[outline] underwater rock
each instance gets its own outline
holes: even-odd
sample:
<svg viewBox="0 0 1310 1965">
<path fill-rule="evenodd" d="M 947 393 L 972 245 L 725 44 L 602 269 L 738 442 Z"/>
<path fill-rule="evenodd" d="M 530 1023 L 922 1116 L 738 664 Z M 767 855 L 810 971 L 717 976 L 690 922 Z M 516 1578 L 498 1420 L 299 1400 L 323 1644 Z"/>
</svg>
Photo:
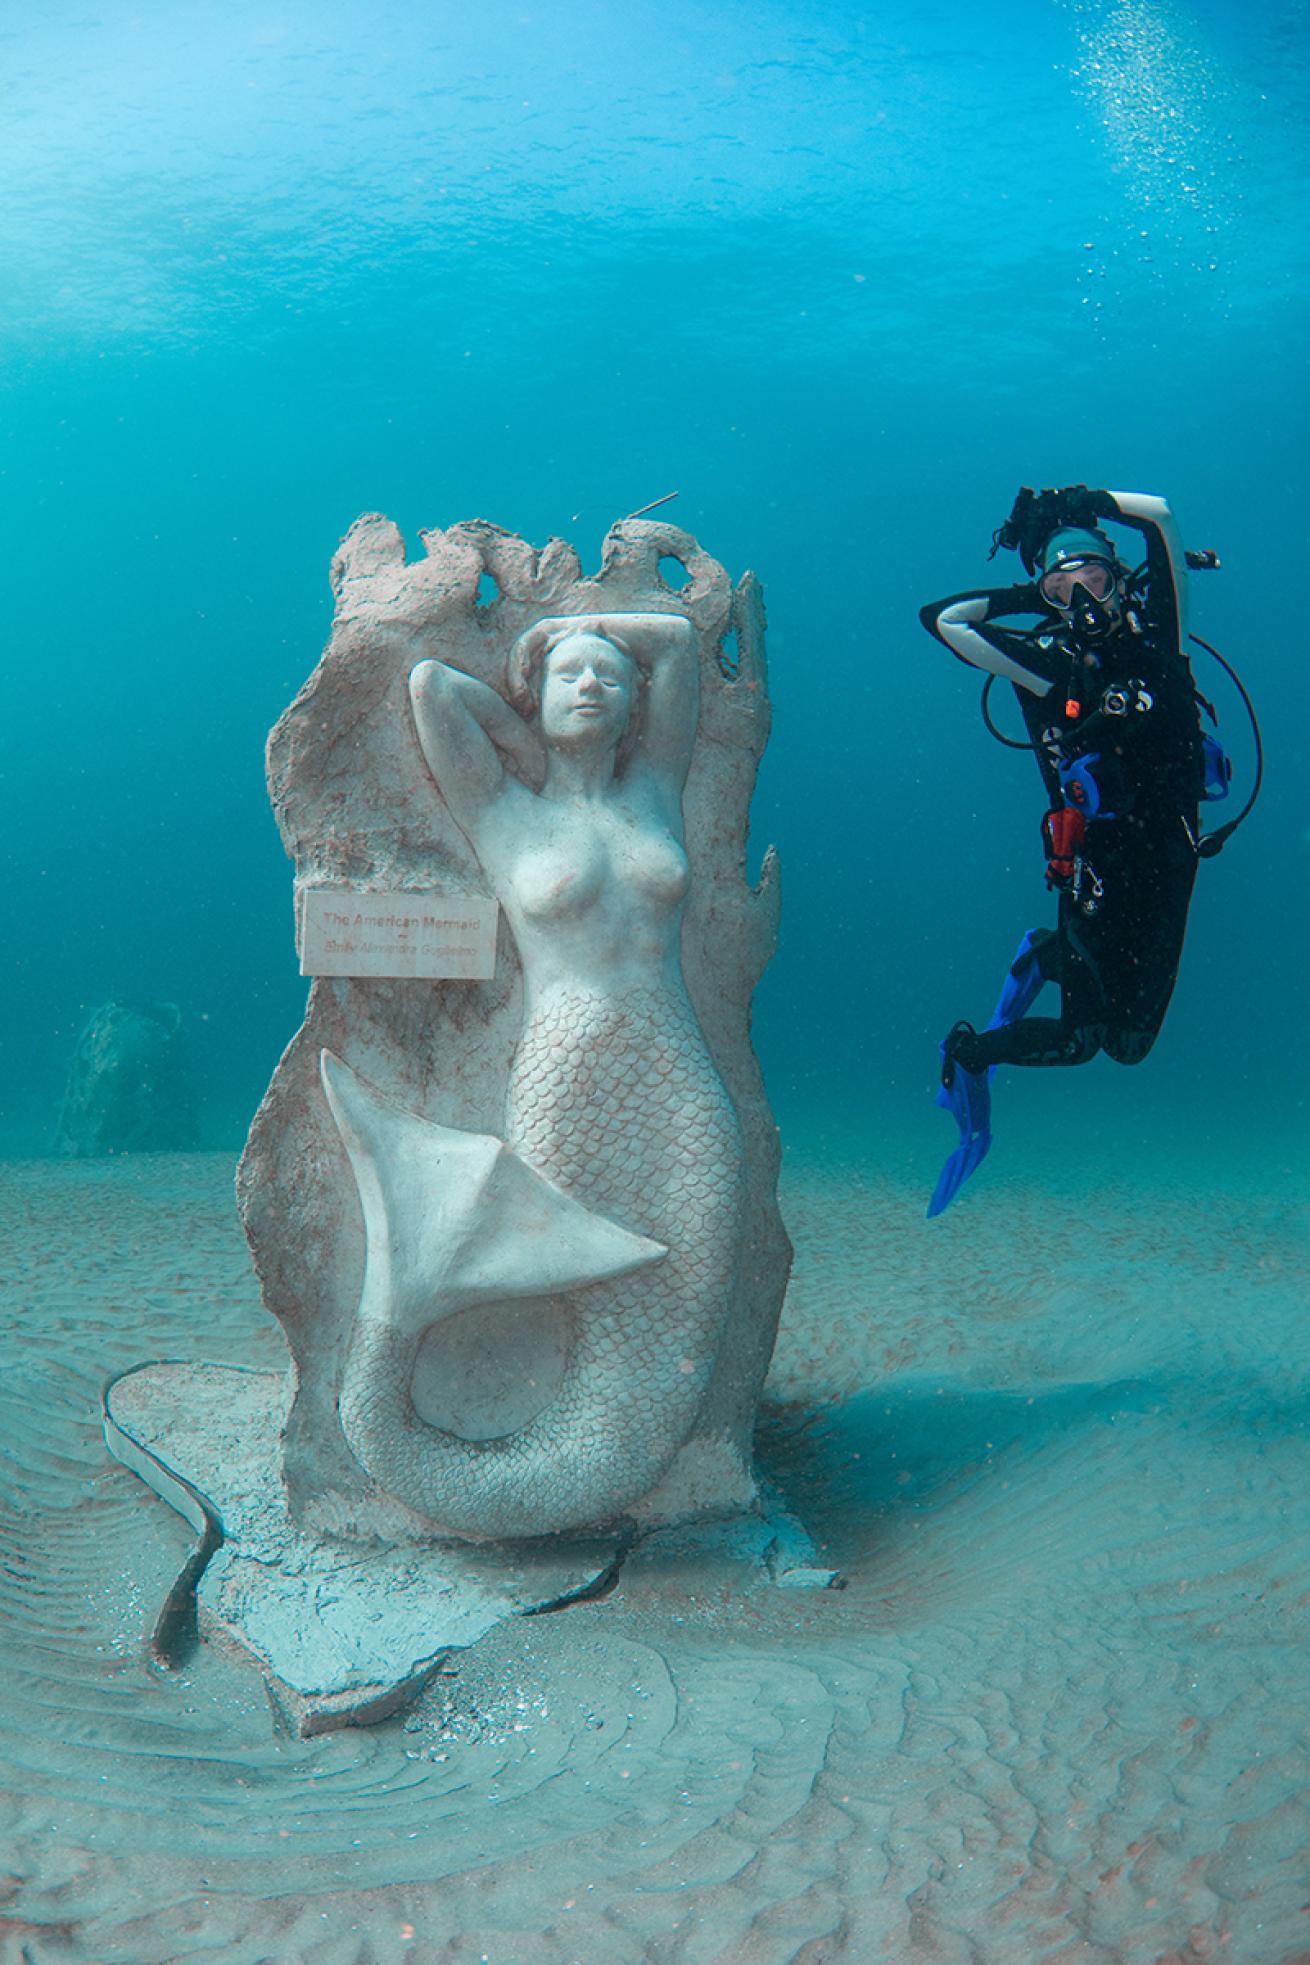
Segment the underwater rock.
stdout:
<svg viewBox="0 0 1310 1965">
<path fill-rule="evenodd" d="M 197 1144 L 197 1106 L 178 1006 L 165 1002 L 135 1004 L 108 1002 L 94 1012 L 79 1038 L 69 1069 L 65 1097 L 55 1141 L 55 1152 L 68 1157 L 88 1157 L 138 1151 L 187 1151 Z"/>
</svg>

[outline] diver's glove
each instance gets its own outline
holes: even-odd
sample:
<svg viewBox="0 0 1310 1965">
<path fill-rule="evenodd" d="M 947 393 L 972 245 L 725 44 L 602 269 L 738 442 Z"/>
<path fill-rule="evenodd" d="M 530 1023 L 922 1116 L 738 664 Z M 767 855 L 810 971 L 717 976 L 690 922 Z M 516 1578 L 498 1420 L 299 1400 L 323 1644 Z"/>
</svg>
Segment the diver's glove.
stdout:
<svg viewBox="0 0 1310 1965">
<path fill-rule="evenodd" d="M 1035 560 L 1027 549 L 1027 544 L 1045 521 L 1045 505 L 1051 494 L 1047 492 L 1038 493 L 1025 485 L 1017 492 L 1007 519 L 993 532 L 990 559 L 1000 550 L 1019 550 L 1026 569 L 1031 574 L 1035 568 Z M 1040 536 L 1045 537 L 1049 530 L 1047 526 Z"/>
<path fill-rule="evenodd" d="M 1113 520 L 1121 516 L 1117 503 L 1109 491 L 1081 485 L 1068 486 L 1051 494 L 1056 502 L 1059 525 L 1094 530 L 1100 521 Z"/>
<path fill-rule="evenodd" d="M 993 534 L 991 557 L 1000 549 L 1017 550 L 1028 574 L 1035 574 L 1041 549 L 1053 532 L 1063 527 L 1094 528 L 1099 520 L 1118 516 L 1118 508 L 1108 491 L 1076 485 L 1035 491 L 1029 487 L 1020 487 L 1007 520 Z"/>
</svg>

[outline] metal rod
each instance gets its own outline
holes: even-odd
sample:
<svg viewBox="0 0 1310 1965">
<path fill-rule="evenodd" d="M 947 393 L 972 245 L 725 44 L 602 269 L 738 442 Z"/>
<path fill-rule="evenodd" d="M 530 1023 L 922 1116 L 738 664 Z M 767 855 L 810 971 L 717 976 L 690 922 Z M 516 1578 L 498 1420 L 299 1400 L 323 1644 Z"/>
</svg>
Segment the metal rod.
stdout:
<svg viewBox="0 0 1310 1965">
<path fill-rule="evenodd" d="M 669 502 L 681 494 L 677 491 L 672 491 L 626 515 L 629 518 L 635 518 L 643 515 Z"/>
</svg>

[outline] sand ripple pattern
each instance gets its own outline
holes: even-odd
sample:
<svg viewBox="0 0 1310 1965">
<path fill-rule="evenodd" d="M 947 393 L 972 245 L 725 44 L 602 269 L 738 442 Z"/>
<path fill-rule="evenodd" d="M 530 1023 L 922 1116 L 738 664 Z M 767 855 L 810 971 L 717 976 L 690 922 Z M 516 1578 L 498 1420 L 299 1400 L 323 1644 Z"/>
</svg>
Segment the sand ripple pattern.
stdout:
<svg viewBox="0 0 1310 1965">
<path fill-rule="evenodd" d="M 103 1452 L 97 1403 L 104 1378 L 150 1354 L 271 1366 L 282 1349 L 249 1275 L 221 1158 L 2 1167 L 4 1246 L 0 1600 L 6 1638 L 0 1686 L 0 1957 L 5 1964 L 486 1965 L 940 1965 L 1292 1965 L 1305 1957 L 1307 1743 L 1303 1681 L 1310 1599 L 1307 1404 L 1295 1363 L 1310 1264 L 1299 1176 L 1258 1189 L 1175 1186 L 1143 1232 L 1151 1165 L 1090 1207 L 1037 1175 L 995 1187 L 987 1215 L 921 1226 L 922 1193 L 835 1167 L 793 1168 L 786 1202 L 802 1261 L 778 1356 L 767 1444 L 772 1470 L 849 1580 L 844 1592 L 792 1595 L 713 1545 L 675 1560 L 654 1547 L 630 1560 L 611 1599 L 503 1627 L 403 1720 L 305 1742 L 277 1734 L 256 1674 L 206 1648 L 175 1674 L 150 1665 L 144 1645 L 162 1594 L 191 1544 L 187 1527 Z M 1053 1210 L 1069 1233 L 1052 1252 Z"/>
</svg>

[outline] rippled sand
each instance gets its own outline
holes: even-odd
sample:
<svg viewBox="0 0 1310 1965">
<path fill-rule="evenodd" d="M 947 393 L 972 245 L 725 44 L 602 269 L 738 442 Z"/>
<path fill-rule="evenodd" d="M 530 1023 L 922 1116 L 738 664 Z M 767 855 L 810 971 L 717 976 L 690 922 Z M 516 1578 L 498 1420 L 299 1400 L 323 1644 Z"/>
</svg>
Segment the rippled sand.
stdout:
<svg viewBox="0 0 1310 1965">
<path fill-rule="evenodd" d="M 1308 1965 L 1306 1632 L 1310 1619 L 1310 1455 L 1301 1368 L 1309 1265 L 1302 1183 L 1289 1166 L 1172 1174 L 1147 1150 L 1090 1201 L 1074 1179 L 1010 1157 L 938 1224 L 921 1220 L 931 1176 L 865 1177 L 856 1158 L 791 1159 L 785 1205 L 798 1253 L 762 1440 L 765 1463 L 847 1579 L 841 1591 L 796 1595 L 723 1555 L 631 1561 L 609 1599 L 501 1628 L 403 1719 L 302 1742 L 278 1732 L 257 1675 L 207 1650 L 173 1676 L 148 1663 L 145 1639 L 192 1533 L 102 1448 L 99 1398 L 106 1377 L 148 1355 L 276 1364 L 281 1338 L 260 1312 L 230 1197 L 231 1162 L 218 1156 L 0 1166 L 5 1245 L 0 1680 L 0 1961 L 55 1961 L 483 1965 L 928 1965 Z"/>
</svg>

